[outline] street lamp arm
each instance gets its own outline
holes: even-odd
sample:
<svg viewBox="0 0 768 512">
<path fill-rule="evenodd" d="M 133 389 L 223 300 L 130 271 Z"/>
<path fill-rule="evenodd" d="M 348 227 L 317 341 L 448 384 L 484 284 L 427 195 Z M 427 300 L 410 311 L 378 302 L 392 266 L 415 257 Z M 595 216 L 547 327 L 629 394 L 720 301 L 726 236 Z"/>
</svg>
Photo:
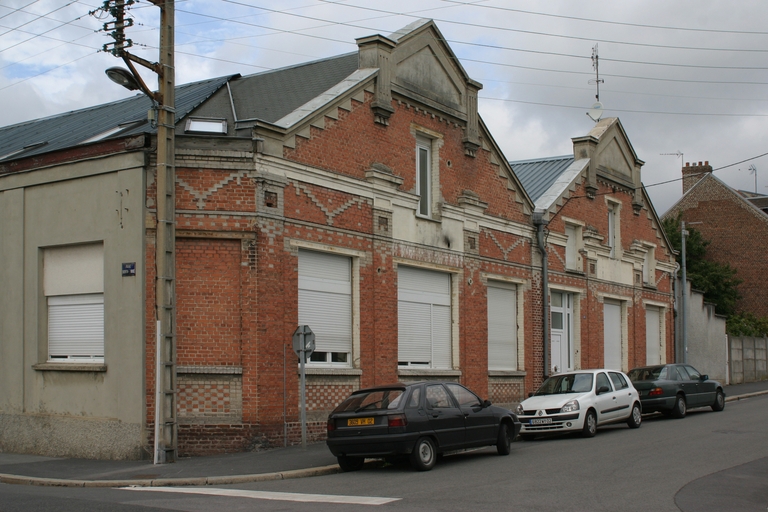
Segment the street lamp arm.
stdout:
<svg viewBox="0 0 768 512">
<path fill-rule="evenodd" d="M 128 67 L 139 86 L 140 90 L 158 104 L 162 104 L 162 95 L 158 92 L 152 92 L 147 86 L 131 61 L 136 60 L 147 62 L 124 51 L 123 56 L 123 60 Z M 150 63 L 150 69 L 154 70 L 153 67 L 159 67 Z"/>
</svg>

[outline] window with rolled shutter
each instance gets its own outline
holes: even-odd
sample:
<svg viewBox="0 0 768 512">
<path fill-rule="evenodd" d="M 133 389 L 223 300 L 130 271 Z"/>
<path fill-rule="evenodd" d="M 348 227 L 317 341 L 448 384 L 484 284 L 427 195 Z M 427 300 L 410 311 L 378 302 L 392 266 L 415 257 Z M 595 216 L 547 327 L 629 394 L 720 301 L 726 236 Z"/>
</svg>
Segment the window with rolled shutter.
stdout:
<svg viewBox="0 0 768 512">
<path fill-rule="evenodd" d="M 43 253 L 44 266 L 43 285 L 47 303 L 48 327 L 48 360 L 52 362 L 104 362 L 105 349 L 104 344 L 104 252 L 102 243 L 46 248 Z"/>
<path fill-rule="evenodd" d="M 74 361 L 85 361 L 104 362 L 104 301 L 103 294 L 87 294 L 83 295 L 56 296 L 48 297 L 48 337 L 49 359 L 53 361 L 67 360 Z"/>
<path fill-rule="evenodd" d="M 400 366 L 411 366 L 442 369 L 452 368 L 451 349 L 451 283 L 450 274 L 402 266 L 398 266 L 398 362 Z"/>
<path fill-rule="evenodd" d="M 352 299 L 351 258 L 343 256 L 306 250 L 299 250 L 299 325 L 309 325 L 315 335 L 316 348 L 310 359 L 309 363 L 326 364 L 341 366 L 347 366 L 351 363 L 352 340 Z"/>
<path fill-rule="evenodd" d="M 506 286 L 500 283 L 487 286 L 488 318 L 488 370 L 517 370 L 517 326 L 516 289 L 514 285 Z"/>
</svg>

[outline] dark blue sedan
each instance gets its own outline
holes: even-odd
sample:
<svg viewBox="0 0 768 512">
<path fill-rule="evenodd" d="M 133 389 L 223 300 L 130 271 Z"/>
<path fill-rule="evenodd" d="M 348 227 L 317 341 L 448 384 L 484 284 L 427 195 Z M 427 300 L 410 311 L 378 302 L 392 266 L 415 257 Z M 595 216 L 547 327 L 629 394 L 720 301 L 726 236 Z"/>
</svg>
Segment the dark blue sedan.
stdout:
<svg viewBox="0 0 768 512">
<path fill-rule="evenodd" d="M 365 458 L 388 458 L 407 455 L 416 470 L 427 471 L 435 465 L 438 454 L 476 447 L 495 445 L 500 455 L 509 455 L 511 443 L 520 431 L 521 425 L 516 415 L 507 409 L 494 406 L 487 400 L 482 400 L 473 392 L 457 383 L 428 381 L 408 384 L 400 383 L 356 391 L 330 414 L 327 423 L 327 445 L 344 471 L 353 471 L 362 468 Z"/>
<path fill-rule="evenodd" d="M 689 364 L 665 364 L 636 368 L 630 371 L 628 375 L 634 386 L 639 392 L 643 413 L 660 412 L 675 418 L 683 418 L 689 408 L 702 407 L 711 407 L 713 411 L 722 411 L 725 406 L 725 395 L 722 385 L 717 381 L 709 379 L 708 375 L 702 374 Z"/>
</svg>

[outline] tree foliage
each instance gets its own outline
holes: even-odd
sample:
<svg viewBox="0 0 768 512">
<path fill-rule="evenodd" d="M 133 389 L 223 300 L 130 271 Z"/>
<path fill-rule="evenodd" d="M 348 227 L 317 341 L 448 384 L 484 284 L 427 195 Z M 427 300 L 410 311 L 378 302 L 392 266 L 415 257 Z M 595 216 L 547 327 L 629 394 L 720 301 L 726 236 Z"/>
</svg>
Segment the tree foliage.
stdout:
<svg viewBox="0 0 768 512">
<path fill-rule="evenodd" d="M 702 233 L 694 228 L 686 226 L 688 233 L 686 237 L 686 272 L 692 288 L 703 292 L 705 300 L 715 304 L 716 313 L 730 317 L 736 313 L 737 302 L 740 297 L 737 287 L 742 281 L 736 277 L 737 271 L 729 265 L 720 263 L 705 259 L 706 249 L 710 242 L 704 239 Z M 682 238 L 680 226 L 682 214 L 672 218 L 667 218 L 662 221 L 663 227 L 671 244 L 678 253 L 676 257 L 679 264 L 682 265 Z"/>
<path fill-rule="evenodd" d="M 732 315 L 727 318 L 727 325 L 726 329 L 729 334 L 735 336 L 764 336 L 768 335 L 768 317 L 759 318 L 751 313 L 746 312 Z"/>
</svg>

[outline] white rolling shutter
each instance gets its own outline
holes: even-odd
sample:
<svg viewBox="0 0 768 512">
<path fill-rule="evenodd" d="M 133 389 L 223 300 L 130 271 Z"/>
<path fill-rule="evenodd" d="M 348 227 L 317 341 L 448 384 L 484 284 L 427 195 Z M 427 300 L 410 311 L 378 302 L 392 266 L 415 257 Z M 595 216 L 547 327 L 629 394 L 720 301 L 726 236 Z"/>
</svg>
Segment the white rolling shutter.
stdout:
<svg viewBox="0 0 768 512">
<path fill-rule="evenodd" d="M 352 308 L 351 259 L 347 257 L 311 251 L 299 250 L 299 324 L 310 326 L 316 337 L 316 351 L 321 352 L 351 353 L 352 339 Z"/>
<path fill-rule="evenodd" d="M 431 368 L 450 369 L 452 360 L 451 355 L 451 297 L 450 274 L 401 266 L 398 269 L 398 361 L 400 365 L 426 366 Z"/>
<path fill-rule="evenodd" d="M 515 287 L 511 288 L 488 285 L 488 369 L 493 370 L 517 370 L 517 324 L 516 291 Z"/>
<path fill-rule="evenodd" d="M 661 364 L 661 352 L 660 348 L 661 342 L 660 308 L 647 306 L 646 311 L 646 365 L 653 365 Z"/>
<path fill-rule="evenodd" d="M 622 370 L 622 335 L 621 312 L 621 303 L 604 301 L 604 367 L 609 369 Z"/>
<path fill-rule="evenodd" d="M 49 360 L 79 360 L 104 361 L 104 305 L 103 294 L 88 294 L 48 297 L 48 338 Z"/>
</svg>

